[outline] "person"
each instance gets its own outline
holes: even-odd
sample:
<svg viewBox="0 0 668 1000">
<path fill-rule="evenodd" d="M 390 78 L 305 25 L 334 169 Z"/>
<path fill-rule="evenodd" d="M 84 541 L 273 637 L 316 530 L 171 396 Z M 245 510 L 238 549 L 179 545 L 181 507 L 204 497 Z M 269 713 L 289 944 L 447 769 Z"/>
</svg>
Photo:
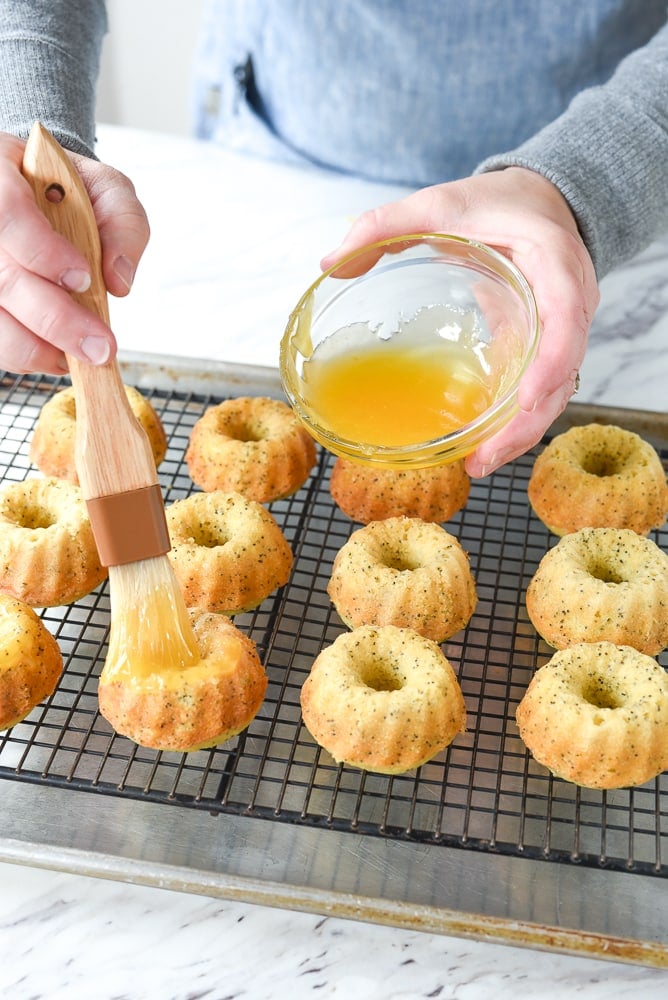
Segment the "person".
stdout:
<svg viewBox="0 0 668 1000">
<path fill-rule="evenodd" d="M 207 0 L 195 66 L 196 134 L 250 153 L 408 185 L 405 198 L 367 210 L 352 225 L 340 246 L 322 256 L 323 268 L 368 242 L 417 231 L 446 231 L 496 246 L 519 266 L 533 287 L 543 327 L 540 349 L 518 388 L 519 412 L 508 425 L 466 460 L 469 474 L 482 477 L 534 445 L 566 405 L 575 388 L 602 277 L 668 229 L 668 31 L 665 0 L 440 0 Z M 104 275 L 110 294 L 127 295 L 149 235 L 149 223 L 129 178 L 95 159 L 95 88 L 106 17 L 104 0 L 0 0 L 0 219 L 0 361 L 11 371 L 63 372 L 65 353 L 103 364 L 117 349 L 112 332 L 73 302 L 68 293 L 87 287 L 87 264 L 40 216 L 20 172 L 23 142 L 33 122 L 39 118 L 72 155 L 91 196 L 101 235 Z"/>
</svg>

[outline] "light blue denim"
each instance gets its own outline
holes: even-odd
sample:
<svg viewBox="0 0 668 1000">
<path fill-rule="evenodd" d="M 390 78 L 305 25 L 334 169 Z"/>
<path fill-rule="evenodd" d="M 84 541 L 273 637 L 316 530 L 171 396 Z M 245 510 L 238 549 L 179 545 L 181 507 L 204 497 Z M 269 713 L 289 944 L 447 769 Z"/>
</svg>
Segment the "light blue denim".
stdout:
<svg viewBox="0 0 668 1000">
<path fill-rule="evenodd" d="M 314 163 L 339 171 L 417 187 L 519 163 L 548 175 L 569 200 L 600 277 L 668 227 L 668 37 L 666 0 L 207 0 L 194 80 L 194 127 L 197 135 L 249 153 L 296 163 Z M 630 53 L 631 60 L 617 82 L 615 74 Z M 567 112 L 575 98 L 583 93 L 575 114 Z"/>
<path fill-rule="evenodd" d="M 577 92 L 608 80 L 622 57 L 647 42 L 666 21 L 666 0 L 403 0 L 206 0 L 203 36 L 196 62 L 196 134 L 232 145 L 285 158 L 302 157 L 340 170 L 384 180 L 424 185 L 469 175 L 483 159 L 518 146 L 563 112 Z"/>
</svg>

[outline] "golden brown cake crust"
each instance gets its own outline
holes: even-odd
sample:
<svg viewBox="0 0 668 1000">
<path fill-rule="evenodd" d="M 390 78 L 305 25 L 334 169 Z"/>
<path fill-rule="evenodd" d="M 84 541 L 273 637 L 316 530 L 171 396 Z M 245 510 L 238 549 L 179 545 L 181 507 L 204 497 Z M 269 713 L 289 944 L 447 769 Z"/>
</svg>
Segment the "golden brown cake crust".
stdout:
<svg viewBox="0 0 668 1000">
<path fill-rule="evenodd" d="M 668 556 L 651 540 L 628 529 L 588 528 L 566 535 L 544 555 L 527 589 L 526 602 L 528 614 L 538 633 L 553 647 L 561 649 L 580 642 L 608 641 L 616 644 L 632 646 L 648 655 L 656 655 L 668 645 Z"/>
<path fill-rule="evenodd" d="M 78 485 L 79 481 L 75 463 L 76 412 L 74 389 L 70 386 L 59 391 L 46 401 L 39 414 L 30 444 L 30 461 L 46 476 L 61 478 Z M 151 404 L 135 387 L 125 385 L 125 391 L 132 410 L 147 435 L 157 468 L 164 459 L 167 447 L 165 431 L 159 417 Z"/>
<path fill-rule="evenodd" d="M 50 607 L 72 603 L 91 591 L 107 577 L 107 570 L 100 563 L 85 503 L 79 487 L 61 479 L 46 477 L 37 477 L 5 486 L 0 492 L 0 590 L 34 607 Z"/>
<path fill-rule="evenodd" d="M 186 453 L 186 460 L 193 482 L 205 491 L 221 490 L 237 492 L 264 504 L 291 495 L 304 484 L 316 460 L 316 444 L 285 402 L 264 397 L 240 397 L 227 400 L 208 409 L 194 425 Z"/>
<path fill-rule="evenodd" d="M 608 789 L 644 784 L 668 768 L 668 674 L 654 659 L 630 647 L 603 642 L 579 644 L 558 652 L 534 676 L 516 712 L 520 736 L 536 760 L 558 776 L 585 787 Z"/>
<path fill-rule="evenodd" d="M 169 506 L 166 511 L 167 520 L 172 546 L 169 556 L 187 605 L 231 615 L 254 608 L 276 589 L 288 581 L 293 562 L 292 551 L 274 518 L 262 505 L 237 493 L 215 491 L 210 493 L 196 493 Z"/>
<path fill-rule="evenodd" d="M 441 642 L 455 634 L 469 622 L 478 600 L 467 554 L 456 538 L 439 525 L 415 518 L 395 517 L 373 522 L 356 530 L 336 555 L 328 587 L 328 593 L 342 620 L 352 629 L 364 624 L 389 625 L 410 628 L 435 641 Z"/>
<path fill-rule="evenodd" d="M 534 512 L 553 533 L 562 535 L 587 527 L 611 527 L 628 528 L 644 535 L 664 524 L 668 510 L 668 488 L 661 460 L 654 448 L 637 434 L 613 425 L 592 424 L 574 427 L 553 439 L 536 459 L 528 486 L 528 496 Z"/>
<path fill-rule="evenodd" d="M 362 769 L 382 773 L 399 773 L 421 766 L 450 744 L 466 727 L 466 708 L 460 687 L 451 665 L 438 645 L 410 630 L 388 626 L 382 627 L 364 626 L 339 637 L 318 655 L 302 688 L 301 701 L 304 723 L 316 742 L 329 752 L 334 759 Z"/>
<path fill-rule="evenodd" d="M 261 707 L 267 684 L 267 677 L 253 641 L 241 632 L 227 617 L 192 608 L 189 613 L 201 658 L 195 665 L 177 670 L 133 671 L 132 665 L 120 670 L 106 663 L 101 676 L 98 695 L 101 713 L 116 730 L 140 745 L 161 750 L 190 751 L 223 743 L 247 727 Z"/>
<path fill-rule="evenodd" d="M 63 669 L 63 658 L 55 639 L 31 607 L 7 595 L 0 594 L 0 730 L 10 728 L 25 718 L 36 705 L 52 694 L 57 685 Z"/>
<path fill-rule="evenodd" d="M 423 469 L 394 469 L 373 465 L 362 465 L 340 456 L 333 465 L 330 481 L 330 491 L 333 499 L 344 513 L 353 520 L 364 524 L 389 517 L 402 515 L 439 523 L 447 521 L 465 506 L 470 492 L 470 481 L 462 460 L 449 464 Z"/>
</svg>

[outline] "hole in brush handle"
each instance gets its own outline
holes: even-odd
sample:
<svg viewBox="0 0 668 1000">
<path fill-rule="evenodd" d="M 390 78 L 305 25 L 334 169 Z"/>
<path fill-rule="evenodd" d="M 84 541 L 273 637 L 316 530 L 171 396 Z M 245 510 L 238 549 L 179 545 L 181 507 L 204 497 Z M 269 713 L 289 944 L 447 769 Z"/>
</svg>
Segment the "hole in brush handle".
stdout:
<svg viewBox="0 0 668 1000">
<path fill-rule="evenodd" d="M 65 189 L 63 187 L 60 183 L 55 182 L 48 185 L 45 190 L 44 195 L 46 201 L 52 204 L 58 204 L 62 202 L 66 195 Z"/>
<path fill-rule="evenodd" d="M 171 547 L 160 486 L 156 484 L 121 493 L 87 499 L 88 512 L 101 563 L 105 566 L 117 566 L 163 555 L 169 551 Z"/>
</svg>

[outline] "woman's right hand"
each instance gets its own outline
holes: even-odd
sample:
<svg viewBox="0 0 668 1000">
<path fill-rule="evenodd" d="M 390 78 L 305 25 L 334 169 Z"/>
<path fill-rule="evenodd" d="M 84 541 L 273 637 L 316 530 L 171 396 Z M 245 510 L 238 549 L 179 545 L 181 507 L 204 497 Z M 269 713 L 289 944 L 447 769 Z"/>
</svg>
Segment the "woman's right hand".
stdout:
<svg viewBox="0 0 668 1000">
<path fill-rule="evenodd" d="M 31 189 L 21 172 L 25 143 L 12 135 L 0 133 L 0 367 L 16 373 L 39 372 L 61 374 L 67 370 L 65 354 L 96 364 L 104 363 L 115 354 L 116 343 L 113 333 L 99 318 L 73 300 L 70 293 L 84 291 L 90 283 L 89 263 L 67 240 L 55 233 L 36 205 Z M 145 212 L 129 179 L 115 169 L 91 159 L 68 153 L 81 176 L 90 198 L 99 229 L 102 249 L 102 270 L 108 291 L 115 296 L 125 296 L 130 289 L 136 268 L 149 239 L 149 227 Z"/>
</svg>

